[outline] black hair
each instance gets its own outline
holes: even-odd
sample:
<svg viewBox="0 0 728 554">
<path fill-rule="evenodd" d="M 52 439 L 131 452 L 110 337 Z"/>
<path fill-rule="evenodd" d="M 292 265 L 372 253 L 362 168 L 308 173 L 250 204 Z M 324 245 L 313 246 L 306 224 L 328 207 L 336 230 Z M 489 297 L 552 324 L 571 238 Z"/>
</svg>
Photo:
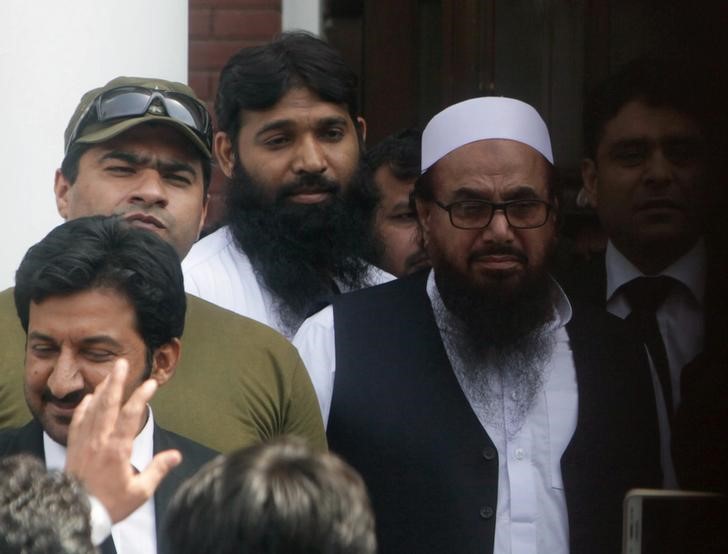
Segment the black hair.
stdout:
<svg viewBox="0 0 728 554">
<path fill-rule="evenodd" d="M 172 550 L 178 554 L 213 552 L 220 554 L 254 553 L 259 554 L 374 554 L 376 550 L 373 516 L 364 483 L 358 473 L 332 453 L 312 451 L 300 438 L 288 437 L 244 449 L 217 458 L 205 466 L 178 490 L 168 509 L 166 531 L 171 542 Z"/>
<path fill-rule="evenodd" d="M 715 106 L 705 98 L 706 88 L 703 83 L 705 76 L 695 65 L 680 59 L 664 59 L 645 58 L 631 61 L 595 87 L 589 94 L 585 103 L 583 117 L 584 151 L 585 157 L 596 160 L 596 153 L 607 123 L 614 118 L 627 103 L 634 100 L 639 100 L 652 107 L 669 107 L 692 118 L 705 132 L 710 110 L 715 110 Z"/>
<path fill-rule="evenodd" d="M 421 148 L 421 130 L 414 128 L 407 128 L 387 137 L 365 153 L 365 160 L 373 173 L 380 167 L 386 164 L 396 178 L 400 180 L 406 180 L 413 179 L 419 176 L 420 172 Z"/>
<path fill-rule="evenodd" d="M 14 293 L 16 309 L 24 330 L 28 332 L 30 302 L 40 303 L 48 297 L 66 295 L 96 288 L 111 288 L 125 295 L 135 310 L 137 330 L 145 343 L 148 357 L 159 347 L 182 335 L 185 321 L 186 300 L 179 258 L 173 247 L 151 232 L 132 227 L 119 217 L 92 216 L 71 220 L 55 228 L 42 240 L 28 250 L 17 271 Z"/>
<path fill-rule="evenodd" d="M 218 128 L 227 134 L 233 144 L 237 144 L 237 136 L 242 124 L 242 111 L 247 110 L 262 110 L 272 107 L 290 90 L 296 88 L 306 88 L 317 94 L 323 101 L 346 106 L 353 123 L 358 115 L 357 94 L 357 76 L 347 65 L 339 53 L 325 42 L 308 33 L 298 31 L 283 33 L 267 44 L 242 49 L 232 56 L 221 71 L 215 105 Z"/>
</svg>

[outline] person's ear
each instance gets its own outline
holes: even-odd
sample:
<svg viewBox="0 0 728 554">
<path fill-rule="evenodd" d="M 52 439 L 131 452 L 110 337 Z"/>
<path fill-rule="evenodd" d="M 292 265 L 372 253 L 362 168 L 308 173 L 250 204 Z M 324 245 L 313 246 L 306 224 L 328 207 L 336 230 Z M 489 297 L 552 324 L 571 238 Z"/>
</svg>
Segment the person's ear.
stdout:
<svg viewBox="0 0 728 554">
<path fill-rule="evenodd" d="M 422 244 L 426 248 L 429 242 L 430 224 L 430 219 L 432 211 L 432 203 L 417 196 L 415 198 L 415 206 L 421 233 Z"/>
<path fill-rule="evenodd" d="M 583 188 L 589 203 L 593 208 L 596 208 L 598 204 L 598 177 L 595 162 L 589 158 L 583 158 L 581 165 L 581 171 Z"/>
<path fill-rule="evenodd" d="M 364 118 L 359 115 L 356 119 L 355 126 L 357 127 L 357 131 L 359 135 L 361 143 L 365 143 L 366 141 L 367 124 Z"/>
<path fill-rule="evenodd" d="M 203 200 L 202 210 L 197 235 L 199 239 L 201 233 L 204 226 L 206 220 L 206 216 L 209 204 L 209 200 L 210 196 L 209 193 L 204 193 Z"/>
<path fill-rule="evenodd" d="M 172 378 L 174 374 L 181 355 L 181 342 L 177 337 L 157 348 L 154 352 L 152 362 L 152 369 L 150 378 L 156 380 L 159 386 L 164 385 L 168 380 Z"/>
<path fill-rule="evenodd" d="M 222 131 L 215 132 L 214 141 L 214 152 L 218 165 L 226 177 L 230 178 L 232 175 L 235 162 L 236 154 L 234 150 L 232 142 L 228 134 Z"/>
<path fill-rule="evenodd" d="M 557 226 L 560 222 L 560 213 L 559 209 L 560 207 L 560 203 L 558 198 L 554 196 L 549 203 L 551 204 L 550 217 Z"/>
<path fill-rule="evenodd" d="M 69 193 L 72 185 L 63 174 L 60 168 L 55 170 L 54 187 L 54 191 L 56 202 L 57 210 L 60 216 L 66 221 L 69 217 Z"/>
</svg>

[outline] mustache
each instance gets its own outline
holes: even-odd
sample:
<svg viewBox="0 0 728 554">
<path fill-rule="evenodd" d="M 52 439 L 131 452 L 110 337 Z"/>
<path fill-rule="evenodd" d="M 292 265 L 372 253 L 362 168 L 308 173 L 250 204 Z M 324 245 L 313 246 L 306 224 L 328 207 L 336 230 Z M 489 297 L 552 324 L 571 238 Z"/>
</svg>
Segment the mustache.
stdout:
<svg viewBox="0 0 728 554">
<path fill-rule="evenodd" d="M 515 258 L 520 262 L 524 264 L 528 264 L 528 256 L 521 250 L 512 246 L 506 245 L 495 245 L 483 248 L 474 252 L 470 256 L 470 261 L 481 257 L 492 256 L 510 256 Z"/>
<path fill-rule="evenodd" d="M 169 226 L 170 222 L 170 214 L 165 210 L 156 206 L 151 206 L 138 205 L 134 206 L 130 206 L 114 211 L 113 215 L 122 217 L 123 218 L 130 214 L 141 214 L 152 217 L 165 228 Z"/>
<path fill-rule="evenodd" d="M 334 194 L 338 194 L 341 188 L 340 184 L 319 174 L 312 174 L 308 173 L 302 175 L 297 179 L 292 182 L 283 185 L 277 193 L 276 198 L 279 201 L 291 196 L 305 192 L 321 192 Z"/>
<path fill-rule="evenodd" d="M 68 394 L 61 398 L 55 397 L 47 388 L 42 394 L 42 401 L 62 404 L 76 404 L 80 402 L 86 395 L 88 391 L 82 390 L 74 391 Z"/>
</svg>

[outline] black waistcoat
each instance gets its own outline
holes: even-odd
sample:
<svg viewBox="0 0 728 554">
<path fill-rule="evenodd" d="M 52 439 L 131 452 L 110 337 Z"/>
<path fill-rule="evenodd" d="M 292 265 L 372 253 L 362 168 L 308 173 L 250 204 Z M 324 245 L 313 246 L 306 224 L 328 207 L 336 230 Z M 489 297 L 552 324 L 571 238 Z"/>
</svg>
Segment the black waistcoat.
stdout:
<svg viewBox="0 0 728 554">
<path fill-rule="evenodd" d="M 498 459 L 495 448 L 467 402 L 446 356 L 425 289 L 425 274 L 335 298 L 334 307 L 336 342 L 336 374 L 327 433 L 330 447 L 360 471 L 369 489 L 375 513 L 380 554 L 427 553 L 483 554 L 493 550 L 497 501 Z M 633 486 L 657 486 L 660 481 L 658 437 L 651 381 L 640 346 L 624 334 L 620 320 L 597 311 L 585 320 L 576 309 L 569 330 L 579 386 L 579 412 L 577 430 L 561 461 L 566 492 L 572 553 L 619 552 L 621 500 L 627 489 Z"/>
</svg>

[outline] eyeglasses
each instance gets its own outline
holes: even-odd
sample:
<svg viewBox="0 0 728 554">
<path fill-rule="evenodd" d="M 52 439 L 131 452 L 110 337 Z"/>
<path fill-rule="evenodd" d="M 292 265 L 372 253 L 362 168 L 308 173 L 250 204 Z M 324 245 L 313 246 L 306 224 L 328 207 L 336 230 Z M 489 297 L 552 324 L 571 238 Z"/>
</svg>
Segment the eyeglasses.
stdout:
<svg viewBox="0 0 728 554">
<path fill-rule="evenodd" d="M 468 230 L 486 228 L 491 222 L 496 211 L 502 210 L 509 225 L 514 228 L 521 229 L 536 228 L 545 225 L 552 206 L 543 200 L 516 200 L 499 203 L 480 200 L 472 200 L 460 201 L 445 205 L 434 199 L 435 204 L 448 212 L 451 224 L 456 228 Z"/>
<path fill-rule="evenodd" d="M 69 138 L 68 145 L 73 144 L 78 138 L 84 128 L 93 123 L 100 123 L 119 118 L 128 118 L 147 114 L 167 116 L 183 124 L 189 128 L 200 138 L 211 152 L 212 146 L 212 128 L 210 116 L 203 104 L 188 95 L 171 91 L 158 90 L 135 86 L 124 86 L 106 92 L 97 97 L 89 106 L 86 112 L 79 120 Z"/>
</svg>

